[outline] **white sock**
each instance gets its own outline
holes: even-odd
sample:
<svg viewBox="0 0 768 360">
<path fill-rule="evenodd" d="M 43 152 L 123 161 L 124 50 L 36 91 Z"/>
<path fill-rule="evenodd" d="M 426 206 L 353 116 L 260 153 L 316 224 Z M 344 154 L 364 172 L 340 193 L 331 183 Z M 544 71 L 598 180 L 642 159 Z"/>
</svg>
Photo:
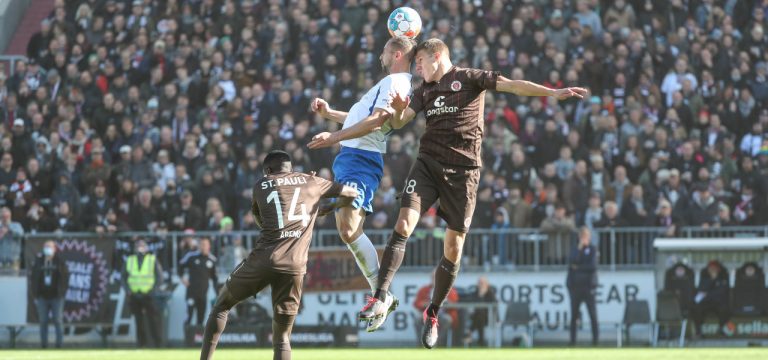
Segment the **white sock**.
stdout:
<svg viewBox="0 0 768 360">
<path fill-rule="evenodd" d="M 365 233 L 363 233 L 354 241 L 346 245 L 355 257 L 358 266 L 367 280 L 371 288 L 372 292 L 374 292 L 377 286 L 379 267 L 379 263 L 378 254 L 374 246 Z"/>
</svg>

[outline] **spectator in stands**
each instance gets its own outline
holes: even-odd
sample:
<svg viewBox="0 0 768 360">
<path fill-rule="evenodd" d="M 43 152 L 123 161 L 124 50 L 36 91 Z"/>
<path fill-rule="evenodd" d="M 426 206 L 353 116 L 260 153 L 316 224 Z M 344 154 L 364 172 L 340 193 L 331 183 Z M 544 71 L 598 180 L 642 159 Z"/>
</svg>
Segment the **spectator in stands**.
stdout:
<svg viewBox="0 0 768 360">
<path fill-rule="evenodd" d="M 702 274 L 694 301 L 695 303 L 692 310 L 692 315 L 695 326 L 695 335 L 700 337 L 702 334 L 702 326 L 707 314 L 711 312 L 717 315 L 719 323 L 718 335 L 723 335 L 723 327 L 729 318 L 729 293 L 730 289 L 728 275 L 723 269 L 721 264 L 716 261 L 710 261 L 707 266 L 706 271 Z"/>
<path fill-rule="evenodd" d="M 154 231 L 157 227 L 162 215 L 158 213 L 160 209 L 152 204 L 152 195 L 150 189 L 141 189 L 138 193 L 136 204 L 131 207 L 130 216 L 130 222 L 131 228 L 140 231 Z"/>
<path fill-rule="evenodd" d="M 579 160 L 576 164 L 573 173 L 569 179 L 563 184 L 563 198 L 565 201 L 566 210 L 574 215 L 575 221 L 578 223 L 583 222 L 584 212 L 589 202 L 590 187 L 589 180 L 587 177 L 587 163 L 583 160 Z"/>
<path fill-rule="evenodd" d="M 106 184 L 110 180 L 112 169 L 110 164 L 104 159 L 104 149 L 100 147 L 98 148 L 93 148 L 90 154 L 91 158 L 89 163 L 83 174 L 83 182 L 84 188 L 88 191 L 95 188 L 97 182 L 101 182 L 102 184 Z"/>
<path fill-rule="evenodd" d="M 521 189 L 514 187 L 510 191 L 510 195 L 503 207 L 506 209 L 510 219 L 510 224 L 513 228 L 522 229 L 532 227 L 532 207 L 522 197 Z"/>
<path fill-rule="evenodd" d="M 725 227 L 734 226 L 735 224 L 732 219 L 730 210 L 729 206 L 724 203 L 720 203 L 718 207 L 718 216 L 717 223 L 714 225 L 717 227 Z"/>
<path fill-rule="evenodd" d="M 34 301 L 37 311 L 37 318 L 40 325 L 41 348 L 48 348 L 48 323 L 53 323 L 56 332 L 55 347 L 61 349 L 63 337 L 62 320 L 64 304 L 64 300 L 68 286 L 69 277 L 67 267 L 62 257 L 58 255 L 57 247 L 55 243 L 49 240 L 44 243 L 41 253 L 37 254 L 35 261 L 31 269 L 30 282 L 30 295 Z"/>
<path fill-rule="evenodd" d="M 600 222 L 604 216 L 601 204 L 601 199 L 599 193 L 593 192 L 590 196 L 588 203 L 588 206 L 585 212 L 584 222 L 584 226 L 590 229 L 594 229 L 595 224 Z"/>
<path fill-rule="evenodd" d="M 663 235 L 667 237 L 677 237 L 680 233 L 680 227 L 681 225 L 680 220 L 673 216 L 671 204 L 668 200 L 664 199 L 659 202 L 658 207 L 656 211 L 656 218 L 654 226 L 663 227 Z"/>
<path fill-rule="evenodd" d="M 563 263 L 568 249 L 572 233 L 576 231 L 576 229 L 573 217 L 569 215 L 564 204 L 558 203 L 555 207 L 553 214 L 542 222 L 540 230 L 547 235 L 546 245 L 543 253 L 544 257 L 548 263 L 553 264 Z"/>
<path fill-rule="evenodd" d="M 694 192 L 690 203 L 686 210 L 688 226 L 701 226 L 708 227 L 714 225 L 717 221 L 719 204 L 715 198 L 711 196 L 711 195 L 708 185 L 704 184 L 698 184 Z"/>
<path fill-rule="evenodd" d="M 629 198 L 632 191 L 632 185 L 627 177 L 626 169 L 622 166 L 617 166 L 614 171 L 613 181 L 607 186 L 606 193 L 606 199 L 615 202 L 617 206 L 621 209 L 625 200 Z"/>
<path fill-rule="evenodd" d="M 114 207 L 114 202 L 112 198 L 107 196 L 106 181 L 100 179 L 95 182 L 92 193 L 88 201 L 84 207 L 82 219 L 84 227 L 92 230 L 103 223 L 105 219 L 107 211 Z"/>
<path fill-rule="evenodd" d="M 646 201 L 643 195 L 643 188 L 639 185 L 632 186 L 631 195 L 624 203 L 621 209 L 621 217 L 626 220 L 627 225 L 636 227 L 649 226 L 652 222 L 652 215 L 650 206 Z"/>
<path fill-rule="evenodd" d="M 596 248 L 591 243 L 591 231 L 585 227 L 579 229 L 579 242 L 570 252 L 568 264 L 568 273 L 566 281 L 571 304 L 570 320 L 570 345 L 574 346 L 576 342 L 576 333 L 581 319 L 580 314 L 580 310 L 581 302 L 585 304 L 591 321 L 592 339 L 592 346 L 597 345 L 599 334 L 598 322 L 596 313 L 595 290 L 598 284 L 597 275 L 597 265 L 599 255 Z"/>
<path fill-rule="evenodd" d="M 170 215 L 172 227 L 178 230 L 195 229 L 201 229 L 203 226 L 203 215 L 202 211 L 198 206 L 193 204 L 193 194 L 188 190 L 186 190 L 180 194 L 180 206 Z"/>
<path fill-rule="evenodd" d="M 626 221 L 622 218 L 619 217 L 619 210 L 615 202 L 611 201 L 606 201 L 603 206 L 604 216 L 597 222 L 593 224 L 597 228 L 610 228 L 627 226 Z"/>
<path fill-rule="evenodd" d="M 741 193 L 735 203 L 733 214 L 735 222 L 740 225 L 760 225 L 765 224 L 766 215 L 765 201 L 755 195 L 752 183 L 746 182 L 741 187 Z"/>
</svg>

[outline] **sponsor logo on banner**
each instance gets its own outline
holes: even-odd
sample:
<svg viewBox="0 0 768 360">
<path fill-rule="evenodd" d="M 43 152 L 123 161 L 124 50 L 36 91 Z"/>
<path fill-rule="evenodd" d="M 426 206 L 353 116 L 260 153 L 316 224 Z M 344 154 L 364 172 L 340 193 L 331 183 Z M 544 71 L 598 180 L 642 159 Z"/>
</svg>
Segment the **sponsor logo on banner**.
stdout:
<svg viewBox="0 0 768 360">
<path fill-rule="evenodd" d="M 539 328 L 538 339 L 566 333 L 571 317 L 568 291 L 565 285 L 566 271 L 552 272 L 517 272 L 461 273 L 455 283 L 461 294 L 474 293 L 479 276 L 487 277 L 499 301 L 499 318 L 504 319 L 507 302 L 530 302 L 532 315 Z M 621 322 L 626 302 L 635 299 L 648 300 L 652 314 L 655 310 L 655 284 L 653 271 L 618 271 L 599 273 L 599 285 L 595 291 L 599 322 Z M 307 293 L 302 297 L 303 309 L 297 318 L 296 324 L 328 326 L 355 326 L 364 331 L 367 324 L 357 321 L 357 313 L 365 303 L 365 297 L 368 293 L 366 285 L 359 291 L 331 291 Z M 414 329 L 422 320 L 421 309 L 414 308 L 417 292 L 430 281 L 429 272 L 409 273 L 397 273 L 390 290 L 400 299 L 400 306 L 388 319 L 383 328 L 374 333 L 366 334 L 362 337 L 367 341 L 389 341 L 412 340 Z M 351 262 L 352 276 L 365 281 L 351 258 L 345 253 Z M 583 316 L 587 316 L 586 310 L 582 309 Z"/>
<path fill-rule="evenodd" d="M 768 317 L 760 317 L 758 318 L 733 318 L 723 326 L 723 334 L 727 338 L 768 338 Z M 702 334 L 709 337 L 718 336 L 719 325 L 716 320 L 711 320 L 702 325 Z"/>
</svg>

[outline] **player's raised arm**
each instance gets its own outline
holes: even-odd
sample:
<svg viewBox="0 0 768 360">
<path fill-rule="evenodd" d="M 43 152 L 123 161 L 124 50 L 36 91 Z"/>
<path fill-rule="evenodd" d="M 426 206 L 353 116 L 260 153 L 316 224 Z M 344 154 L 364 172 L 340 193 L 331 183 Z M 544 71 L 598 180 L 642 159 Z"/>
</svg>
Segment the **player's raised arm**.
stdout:
<svg viewBox="0 0 768 360">
<path fill-rule="evenodd" d="M 415 117 L 416 113 L 414 110 L 409 107 L 410 103 L 410 97 L 406 96 L 402 97 L 400 93 L 396 93 L 392 95 L 392 100 L 390 105 L 395 111 L 390 122 L 391 126 L 395 129 L 399 129 L 403 127 Z"/>
<path fill-rule="evenodd" d="M 320 98 L 316 98 L 311 101 L 310 107 L 311 111 L 315 112 L 325 119 L 328 120 L 343 124 L 348 114 L 347 112 L 331 109 L 328 103 L 324 99 Z"/>
<path fill-rule="evenodd" d="M 523 80 L 512 80 L 499 75 L 496 86 L 496 91 L 511 93 L 522 96 L 549 96 L 554 97 L 560 100 L 566 99 L 572 97 L 577 97 L 581 99 L 588 93 L 588 89 L 577 87 L 572 87 L 560 89 L 551 89 L 535 83 Z"/>
<path fill-rule="evenodd" d="M 366 135 L 381 128 L 384 123 L 393 116 L 387 110 L 376 108 L 370 115 L 362 120 L 358 123 L 350 127 L 333 133 L 325 132 L 315 135 L 312 140 L 307 146 L 311 149 L 316 149 L 329 147 L 341 141 L 358 138 Z"/>
</svg>

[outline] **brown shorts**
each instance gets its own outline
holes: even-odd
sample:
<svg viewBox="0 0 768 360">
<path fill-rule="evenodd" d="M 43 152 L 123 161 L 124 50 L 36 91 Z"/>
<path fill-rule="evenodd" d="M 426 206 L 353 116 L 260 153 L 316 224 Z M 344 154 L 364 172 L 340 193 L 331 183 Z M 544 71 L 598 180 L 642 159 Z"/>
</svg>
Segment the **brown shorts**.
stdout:
<svg viewBox="0 0 768 360">
<path fill-rule="evenodd" d="M 245 259 L 230 275 L 226 281 L 227 287 L 237 302 L 244 300 L 255 295 L 268 286 L 271 286 L 273 310 L 276 314 L 295 315 L 298 313 L 302 291 L 304 274 L 293 274 L 276 272 L 268 267 L 257 264 L 253 264 Z"/>
<path fill-rule="evenodd" d="M 417 211 L 421 214 L 425 213 L 438 199 L 439 201 L 438 215 L 445 220 L 449 229 L 465 234 L 469 229 L 476 203 L 477 192 L 480 176 L 480 168 L 452 167 L 445 166 L 426 156 L 420 155 L 411 169 L 401 194 L 401 208 L 409 208 Z"/>
</svg>

